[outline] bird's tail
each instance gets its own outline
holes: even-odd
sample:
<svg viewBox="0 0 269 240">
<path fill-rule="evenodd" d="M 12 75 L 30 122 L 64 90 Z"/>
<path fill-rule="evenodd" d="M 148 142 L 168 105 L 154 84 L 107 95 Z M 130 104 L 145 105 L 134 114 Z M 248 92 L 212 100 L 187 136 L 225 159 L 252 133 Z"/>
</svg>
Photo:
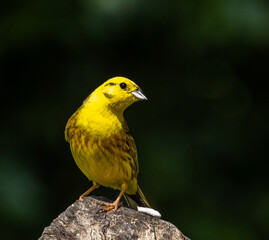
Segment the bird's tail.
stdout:
<svg viewBox="0 0 269 240">
<path fill-rule="evenodd" d="M 129 206 L 135 209 L 137 209 L 137 206 L 144 207 L 152 208 L 148 202 L 139 186 L 137 186 L 137 190 L 136 194 L 132 195 L 130 195 L 125 193 L 124 196 L 126 201 L 128 205 Z"/>
</svg>

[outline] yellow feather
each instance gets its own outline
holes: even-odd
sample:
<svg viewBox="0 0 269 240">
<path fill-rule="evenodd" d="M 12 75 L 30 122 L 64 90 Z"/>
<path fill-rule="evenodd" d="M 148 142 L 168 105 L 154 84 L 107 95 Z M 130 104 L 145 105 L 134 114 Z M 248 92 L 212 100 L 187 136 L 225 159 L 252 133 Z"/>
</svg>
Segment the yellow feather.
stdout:
<svg viewBox="0 0 269 240">
<path fill-rule="evenodd" d="M 123 115 L 125 109 L 133 103 L 137 101 L 146 99 L 141 90 L 135 83 L 128 79 L 123 77 L 116 77 L 108 80 L 99 87 L 84 101 L 82 106 L 73 114 L 67 123 L 65 131 L 65 138 L 70 144 L 71 151 L 74 159 L 79 168 L 86 176 L 90 180 L 97 186 L 102 185 L 123 191 L 119 196 L 119 200 L 124 192 L 133 195 L 137 193 L 138 186 L 137 184 L 138 164 L 136 147 L 133 138 L 129 133 L 128 127 Z"/>
</svg>

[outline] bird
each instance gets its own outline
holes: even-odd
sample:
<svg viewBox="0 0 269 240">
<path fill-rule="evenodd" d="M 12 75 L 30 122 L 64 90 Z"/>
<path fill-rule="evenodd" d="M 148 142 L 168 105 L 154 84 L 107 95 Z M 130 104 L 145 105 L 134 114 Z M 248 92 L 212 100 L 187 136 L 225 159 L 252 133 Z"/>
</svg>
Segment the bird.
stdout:
<svg viewBox="0 0 269 240">
<path fill-rule="evenodd" d="M 133 208 L 139 206 L 151 208 L 149 204 L 137 182 L 139 167 L 137 155 L 137 149 L 133 137 L 130 133 L 127 123 L 124 117 L 124 111 L 132 104 L 138 101 L 147 100 L 147 98 L 138 85 L 128 78 L 119 76 L 111 78 L 103 83 L 86 98 L 83 103 L 70 118 L 67 123 L 65 129 L 65 139 L 70 145 L 72 155 L 78 167 L 83 173 L 93 184 L 89 189 L 80 196 L 78 201 L 81 201 L 95 189 L 100 186 L 109 187 L 120 191 L 119 195 L 113 203 L 101 202 L 106 207 L 103 211 L 107 212 L 114 209 L 117 210 L 122 204 L 120 201 L 123 195 L 128 205 Z"/>
</svg>

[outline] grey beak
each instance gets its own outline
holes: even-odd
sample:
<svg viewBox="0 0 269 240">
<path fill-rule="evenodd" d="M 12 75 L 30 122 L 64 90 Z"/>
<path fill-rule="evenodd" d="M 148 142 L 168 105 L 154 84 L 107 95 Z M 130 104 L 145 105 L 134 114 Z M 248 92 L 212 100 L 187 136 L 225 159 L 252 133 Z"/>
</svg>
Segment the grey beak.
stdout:
<svg viewBox="0 0 269 240">
<path fill-rule="evenodd" d="M 138 99 L 141 100 L 149 100 L 147 98 L 142 91 L 142 90 L 139 89 L 135 91 L 130 92 Z"/>
</svg>

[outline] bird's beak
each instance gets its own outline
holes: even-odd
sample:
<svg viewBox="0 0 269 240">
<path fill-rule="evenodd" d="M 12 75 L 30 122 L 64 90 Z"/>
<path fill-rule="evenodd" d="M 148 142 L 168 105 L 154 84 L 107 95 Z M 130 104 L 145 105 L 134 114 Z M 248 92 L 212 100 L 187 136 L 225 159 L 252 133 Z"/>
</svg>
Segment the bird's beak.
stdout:
<svg viewBox="0 0 269 240">
<path fill-rule="evenodd" d="M 139 89 L 135 91 L 130 92 L 139 100 L 148 100 L 146 96 L 144 94 L 141 89 Z"/>
</svg>

